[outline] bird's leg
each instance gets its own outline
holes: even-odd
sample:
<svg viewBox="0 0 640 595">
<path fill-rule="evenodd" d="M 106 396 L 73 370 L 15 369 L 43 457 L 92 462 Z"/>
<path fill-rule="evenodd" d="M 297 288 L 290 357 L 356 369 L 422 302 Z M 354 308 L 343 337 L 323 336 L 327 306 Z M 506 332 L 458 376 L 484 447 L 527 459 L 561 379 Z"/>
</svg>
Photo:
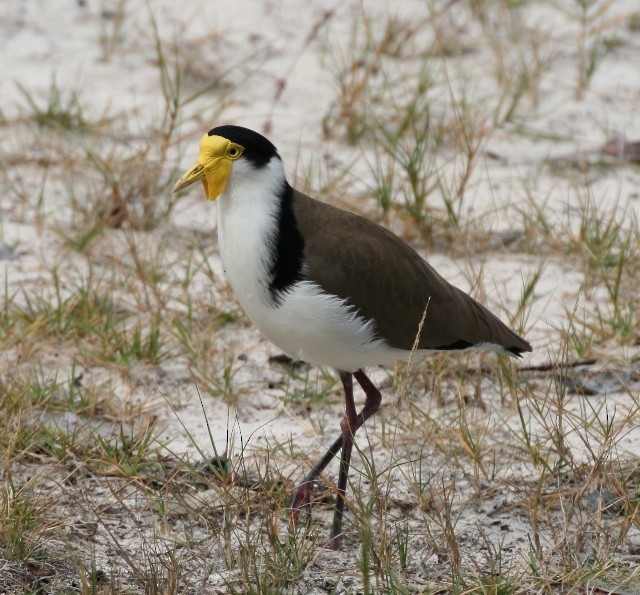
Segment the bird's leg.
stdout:
<svg viewBox="0 0 640 595">
<path fill-rule="evenodd" d="M 351 384 L 351 375 L 348 373 L 348 387 L 341 373 L 341 378 L 345 387 L 346 414 L 341 424 L 342 434 L 341 438 L 343 443 L 335 511 L 330 538 L 324 547 L 328 549 L 336 550 L 340 548 L 342 541 L 342 524 L 345 502 L 345 496 L 352 449 L 356 431 L 363 425 L 365 421 L 379 409 L 382 398 L 380 392 L 362 371 L 358 370 L 353 374 L 366 395 L 364 406 L 360 414 L 356 414 L 355 404 L 353 400 L 353 392 Z"/>
<path fill-rule="evenodd" d="M 293 497 L 291 523 L 295 530 L 298 521 L 300 510 L 309 505 L 313 486 L 318 477 L 342 447 L 344 454 L 344 425 L 347 419 L 346 415 L 345 418 L 341 424 L 342 432 L 340 436 L 322 458 L 311 470 L 296 489 Z M 351 401 L 355 419 L 357 424 L 357 416 L 355 413 L 355 405 L 353 401 L 353 390 L 352 377 L 351 373 L 344 372 L 340 372 L 340 378 L 343 384 L 348 411 L 349 405 Z"/>
<path fill-rule="evenodd" d="M 300 510 L 306 507 L 310 502 L 313 485 L 319 476 L 343 446 L 343 433 L 331 446 L 322 458 L 311 470 L 295 490 L 292 505 L 291 522 L 294 532 L 298 521 Z M 365 393 L 366 399 L 362 410 L 357 416 L 355 423 L 350 426 L 352 435 L 379 409 L 382 398 L 379 391 L 362 371 L 358 370 L 353 374 Z M 344 510 L 344 498 L 338 495 L 338 499 L 342 504 L 336 504 L 336 513 L 332 529 L 331 538 L 326 547 L 335 548 L 339 547 L 342 517 L 342 511 L 339 515 L 338 527 L 336 527 L 338 505 Z M 340 373 L 345 389 L 345 400 L 349 399 L 346 395 L 351 394 L 351 402 L 353 402 L 351 375 L 347 373 Z M 345 384 L 345 376 L 349 377 Z M 341 425 L 346 422 L 346 416 Z M 346 489 L 346 476 L 344 481 Z M 343 465 L 341 463 L 341 474 Z"/>
<path fill-rule="evenodd" d="M 330 539 L 324 547 L 328 549 L 336 550 L 340 548 L 342 537 L 341 532 L 349 468 L 355 433 L 358 426 L 358 415 L 354 404 L 352 377 L 351 373 L 340 372 L 340 376 L 345 392 L 345 416 L 341 423 L 341 434 L 342 448 L 335 510 Z"/>
<path fill-rule="evenodd" d="M 365 393 L 365 402 L 362 410 L 358 417 L 358 422 L 356 430 L 363 425 L 366 420 L 378 411 L 382 401 L 382 396 L 379 390 L 364 373 L 362 370 L 357 370 L 354 374 L 354 376 Z"/>
</svg>

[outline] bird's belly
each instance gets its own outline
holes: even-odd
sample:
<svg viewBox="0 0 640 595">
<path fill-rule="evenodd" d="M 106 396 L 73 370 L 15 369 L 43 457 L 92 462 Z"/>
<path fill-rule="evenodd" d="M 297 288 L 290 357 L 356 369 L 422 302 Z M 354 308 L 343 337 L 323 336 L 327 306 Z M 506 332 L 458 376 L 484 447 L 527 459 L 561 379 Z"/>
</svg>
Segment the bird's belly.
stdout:
<svg viewBox="0 0 640 595">
<path fill-rule="evenodd" d="M 385 341 L 376 338 L 373 324 L 363 319 L 340 299 L 324 292 L 319 286 L 311 282 L 301 282 L 294 285 L 284 296 L 279 306 L 266 304 L 263 296 L 259 296 L 254 292 L 236 292 L 239 300 L 249 318 L 268 339 L 292 358 L 345 371 L 353 371 L 364 366 L 387 363 L 405 356 L 405 351 L 390 348 Z"/>
</svg>

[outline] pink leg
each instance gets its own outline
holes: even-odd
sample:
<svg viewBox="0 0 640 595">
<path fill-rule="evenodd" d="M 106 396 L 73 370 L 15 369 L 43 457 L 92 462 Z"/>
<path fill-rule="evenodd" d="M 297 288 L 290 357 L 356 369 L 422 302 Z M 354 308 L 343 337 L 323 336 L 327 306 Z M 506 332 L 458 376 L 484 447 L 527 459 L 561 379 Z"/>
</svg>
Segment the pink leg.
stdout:
<svg viewBox="0 0 640 595">
<path fill-rule="evenodd" d="M 330 539 L 324 547 L 335 550 L 340 548 L 342 540 L 342 522 L 344 513 L 345 497 L 350 461 L 355 433 L 379 408 L 382 398 L 379 391 L 362 371 L 358 370 L 353 374 L 365 393 L 366 398 L 362 411 L 357 415 L 353 397 L 352 374 L 347 372 L 340 372 L 340 376 L 345 392 L 345 416 L 341 424 L 341 435 L 304 479 L 294 493 L 292 508 L 291 524 L 295 530 L 299 517 L 300 510 L 309 506 L 314 483 L 322 472 L 337 453 L 342 448 L 336 504 Z"/>
</svg>

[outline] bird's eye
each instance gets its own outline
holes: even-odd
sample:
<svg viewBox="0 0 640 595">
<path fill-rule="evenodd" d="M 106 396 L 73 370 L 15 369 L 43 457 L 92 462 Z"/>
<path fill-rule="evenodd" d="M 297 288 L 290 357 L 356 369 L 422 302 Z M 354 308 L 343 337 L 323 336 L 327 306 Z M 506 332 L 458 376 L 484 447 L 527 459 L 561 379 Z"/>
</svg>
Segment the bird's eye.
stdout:
<svg viewBox="0 0 640 595">
<path fill-rule="evenodd" d="M 231 159 L 236 159 L 241 156 L 242 151 L 239 147 L 235 146 L 232 146 L 228 149 L 227 154 Z"/>
</svg>

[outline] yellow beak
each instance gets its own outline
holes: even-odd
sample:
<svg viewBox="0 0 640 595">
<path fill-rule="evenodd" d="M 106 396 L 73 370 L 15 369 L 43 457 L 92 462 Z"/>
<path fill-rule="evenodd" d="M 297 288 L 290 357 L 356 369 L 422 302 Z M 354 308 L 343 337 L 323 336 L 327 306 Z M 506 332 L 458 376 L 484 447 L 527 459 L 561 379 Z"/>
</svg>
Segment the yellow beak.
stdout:
<svg viewBox="0 0 640 595">
<path fill-rule="evenodd" d="M 200 142 L 200 152 L 196 164 L 177 181 L 171 193 L 177 192 L 200 180 L 203 184 L 207 198 L 212 201 L 217 199 L 225 190 L 229 176 L 232 170 L 232 158 L 228 154 L 233 143 L 227 139 L 220 136 L 209 136 L 205 133 Z"/>
</svg>

